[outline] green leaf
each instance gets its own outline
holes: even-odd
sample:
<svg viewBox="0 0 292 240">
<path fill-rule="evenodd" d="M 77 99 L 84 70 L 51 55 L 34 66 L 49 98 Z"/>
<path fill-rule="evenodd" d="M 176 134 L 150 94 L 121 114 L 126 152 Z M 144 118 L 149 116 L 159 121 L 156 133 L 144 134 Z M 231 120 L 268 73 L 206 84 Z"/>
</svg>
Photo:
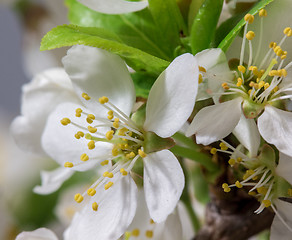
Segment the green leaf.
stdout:
<svg viewBox="0 0 292 240">
<path fill-rule="evenodd" d="M 185 24 L 179 8 L 175 0 L 149 0 L 149 8 L 153 17 L 157 27 L 160 31 L 161 37 L 160 41 L 161 41 L 170 49 L 174 50 L 180 43 L 180 35 L 187 35 L 187 28 Z"/>
<path fill-rule="evenodd" d="M 218 47 L 222 49 L 225 53 L 229 47 L 242 28 L 245 24 L 245 20 L 243 19 L 241 19 L 241 20 L 233 29 L 221 42 Z M 263 0 L 259 2 L 249 11 L 249 14 L 253 15 L 257 14 L 260 10 L 270 3 L 274 1 L 275 0 Z"/>
<path fill-rule="evenodd" d="M 131 74 L 135 87 L 136 95 L 137 97 L 148 98 L 149 92 L 156 79 L 156 77 L 150 76 L 144 73 L 140 73 L 134 72 L 136 73 Z"/>
<path fill-rule="evenodd" d="M 200 167 L 200 166 L 196 165 L 192 171 L 192 180 L 194 187 L 195 196 L 198 201 L 204 204 L 208 203 L 210 199 L 208 188 L 208 184 L 204 176 Z"/>
<path fill-rule="evenodd" d="M 85 45 L 104 49 L 118 55 L 124 59 L 130 67 L 137 71 L 145 72 L 145 71 L 156 76 L 160 74 L 170 63 L 166 61 L 151 55 L 138 49 L 128 46 L 120 42 L 119 38 L 114 34 L 110 32 L 103 29 L 97 28 L 92 28 L 80 27 L 73 25 L 63 25 L 55 28 L 46 34 L 42 40 L 41 47 L 41 51 L 53 49 L 68 46 L 79 45 Z"/>
<path fill-rule="evenodd" d="M 71 23 L 77 25 L 85 27 L 92 27 L 103 28 L 113 32 L 126 44 L 133 47 L 137 48 L 150 54 L 166 60 L 171 60 L 172 56 L 172 49 L 167 48 L 161 41 L 161 34 L 156 27 L 152 16 L 148 8 L 138 12 L 120 15 L 115 15 L 105 14 L 99 13 L 88 8 L 83 5 L 76 0 L 66 0 L 66 4 L 69 9 L 69 19 Z"/>
<path fill-rule="evenodd" d="M 215 32 L 219 17 L 220 16 L 223 4 L 223 0 L 205 0 L 205 1 L 200 8 L 199 11 L 194 20 L 191 30 L 190 40 L 192 49 L 192 53 L 195 54 L 207 48 L 209 48 L 212 41 L 215 35 Z"/>
</svg>

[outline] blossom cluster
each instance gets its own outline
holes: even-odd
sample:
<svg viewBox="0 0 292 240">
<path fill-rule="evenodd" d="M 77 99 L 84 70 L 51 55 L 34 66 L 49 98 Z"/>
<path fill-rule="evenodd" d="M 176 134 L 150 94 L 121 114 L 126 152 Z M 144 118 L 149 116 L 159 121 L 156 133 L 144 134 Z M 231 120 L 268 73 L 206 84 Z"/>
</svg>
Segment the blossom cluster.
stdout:
<svg viewBox="0 0 292 240">
<path fill-rule="evenodd" d="M 93 177 L 72 197 L 79 207 L 64 234 L 65 240 L 170 239 L 188 239 L 185 233 L 186 217 L 182 219 L 179 206 L 183 191 L 188 191 L 189 180 L 186 175 L 185 157 L 197 161 L 207 173 L 209 164 L 218 179 L 222 169 L 232 172 L 233 179 L 223 179 L 221 191 L 228 196 L 236 188 L 260 202 L 254 214 L 260 214 L 268 208 L 275 214 L 270 233 L 270 239 L 290 239 L 292 232 L 291 204 L 292 192 L 292 127 L 291 101 L 292 97 L 291 59 L 290 54 L 292 32 L 291 25 L 291 0 L 279 0 L 260 7 L 261 2 L 242 19 L 242 33 L 235 38 L 227 51 L 217 46 L 190 53 L 187 44 L 180 48 L 159 74 L 148 71 L 154 63 L 141 67 L 150 53 L 138 55 L 137 60 L 129 57 L 131 51 L 122 53 L 122 49 L 115 50 L 121 43 L 107 47 L 108 42 L 97 44 L 90 40 L 91 29 L 75 28 L 76 32 L 84 30 L 87 37 L 74 44 L 62 60 L 63 68 L 50 69 L 37 75 L 31 82 L 23 87 L 22 114 L 14 120 L 11 127 L 12 134 L 20 147 L 53 158 L 60 167 L 52 171 L 41 171 L 41 184 L 34 188 L 35 193 L 46 195 L 56 191 L 77 172 L 94 172 Z M 122 0 L 84 0 L 77 3 L 92 13 L 99 12 L 100 16 L 124 16 L 154 9 L 152 1 L 131 2 Z M 48 229 L 43 228 L 30 232 L 23 232 L 15 239 L 57 239 L 56 235 Z M 140 73 L 144 80 L 154 79 L 146 97 L 139 96 L 137 80 L 133 76 Z M 113 42 L 115 37 L 99 29 L 103 34 L 96 33 L 97 39 L 103 36 Z M 207 0 L 197 14 L 203 12 Z M 159 56 L 152 56 L 153 63 Z M 132 24 L 124 20 L 123 24 Z M 200 160 L 203 154 L 206 160 Z M 160 63 L 170 60 L 166 58 Z"/>
</svg>

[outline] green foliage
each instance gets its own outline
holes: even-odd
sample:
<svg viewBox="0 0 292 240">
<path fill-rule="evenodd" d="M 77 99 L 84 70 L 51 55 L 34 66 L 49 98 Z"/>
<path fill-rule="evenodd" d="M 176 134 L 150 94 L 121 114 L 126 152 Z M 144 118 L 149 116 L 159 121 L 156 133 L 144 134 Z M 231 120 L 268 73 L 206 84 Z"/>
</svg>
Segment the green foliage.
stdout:
<svg viewBox="0 0 292 240">
<path fill-rule="evenodd" d="M 92 27 L 103 28 L 115 33 L 124 43 L 128 45 L 146 52 L 157 57 L 167 60 L 172 60 L 173 50 L 164 45 L 162 41 L 162 36 L 159 30 L 155 25 L 155 23 L 149 9 L 146 9 L 138 12 L 120 15 L 112 15 L 99 13 L 88 8 L 81 4 L 76 0 L 66 0 L 66 4 L 69 9 L 69 21 L 73 24 L 85 27 Z"/>
<path fill-rule="evenodd" d="M 196 165 L 192 172 L 192 175 L 191 175 L 194 186 L 194 191 L 196 199 L 200 202 L 204 204 L 208 203 L 210 199 L 208 187 L 208 184 L 203 174 L 199 165 Z"/>
<path fill-rule="evenodd" d="M 136 73 L 138 72 L 131 74 L 131 76 L 135 85 L 136 96 L 138 97 L 147 98 L 150 90 L 156 79 L 156 77 L 150 76 L 148 74 L 142 73 Z"/>
<path fill-rule="evenodd" d="M 242 28 L 245 24 L 245 20 L 243 19 L 241 19 L 241 20 L 226 37 L 222 40 L 218 47 L 222 49 L 225 53 L 229 47 Z M 249 14 L 255 15 L 256 14 L 263 8 L 270 3 L 274 1 L 272 0 L 263 0 L 259 2 L 249 11 Z"/>
<path fill-rule="evenodd" d="M 205 0 L 205 1 L 200 8 L 194 20 L 191 28 L 190 41 L 191 46 L 193 55 L 207 48 L 209 48 L 212 41 L 215 35 L 216 28 L 223 4 L 223 0 Z"/>
<path fill-rule="evenodd" d="M 146 71 L 151 74 L 156 75 L 160 74 L 170 63 L 161 59 L 135 48 L 129 46 L 121 42 L 117 36 L 113 33 L 104 29 L 99 28 L 87 27 L 80 27 L 73 25 L 63 25 L 55 28 L 46 34 L 42 40 L 41 47 L 41 51 L 48 50 L 67 46 L 80 45 L 85 45 L 104 49 L 118 55 L 124 59 L 130 67 L 139 72 L 144 72 Z"/>
</svg>

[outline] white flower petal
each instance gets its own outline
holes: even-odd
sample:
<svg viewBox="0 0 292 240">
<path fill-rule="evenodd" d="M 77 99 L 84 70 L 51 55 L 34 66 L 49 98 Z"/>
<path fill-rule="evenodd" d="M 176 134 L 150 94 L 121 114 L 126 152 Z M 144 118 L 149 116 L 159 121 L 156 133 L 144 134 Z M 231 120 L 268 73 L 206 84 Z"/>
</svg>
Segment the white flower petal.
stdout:
<svg viewBox="0 0 292 240">
<path fill-rule="evenodd" d="M 147 7 L 148 6 L 148 2 L 146 0 L 138 2 L 134 2 L 122 0 L 78 0 L 79 2 L 92 9 L 98 12 L 109 14 L 120 14 L 134 12 L 141 10 Z"/>
<path fill-rule="evenodd" d="M 121 58 L 104 50 L 92 47 L 78 45 L 69 49 L 67 55 L 62 60 L 66 71 L 70 77 L 77 94 L 86 107 L 99 116 L 106 116 L 107 109 L 104 108 L 98 101 L 99 97 L 106 96 L 110 99 L 109 100 L 125 113 L 126 115 L 130 114 L 136 98 L 135 93 L 134 85 L 126 65 Z M 80 96 L 85 92 L 91 97 L 91 100 L 87 101 Z"/>
<path fill-rule="evenodd" d="M 144 159 L 144 188 L 146 201 L 149 211 L 151 217 L 154 221 L 159 223 L 165 220 L 169 214 L 173 211 L 178 202 L 184 187 L 184 176 L 180 165 L 176 157 L 168 150 L 161 150 L 163 151 L 156 152 L 149 154 Z"/>
<path fill-rule="evenodd" d="M 84 137 L 77 140 L 74 135 L 79 131 L 87 132 L 79 128 L 72 124 L 66 125 L 68 126 L 63 126 L 60 122 L 64 117 L 68 117 L 71 121 L 75 123 L 85 127 L 85 128 L 89 125 L 83 117 L 79 118 L 75 117 L 75 110 L 78 108 L 84 108 L 81 106 L 70 103 L 63 103 L 58 106 L 54 112 L 49 116 L 46 127 L 43 134 L 42 139 L 42 144 L 43 148 L 47 153 L 50 156 L 62 166 L 67 162 L 79 163 L 81 165 L 74 166 L 73 169 L 79 171 L 85 171 L 91 168 L 98 163 L 98 160 L 103 160 L 107 158 L 111 155 L 112 144 L 104 142 L 96 142 L 94 150 L 89 150 L 87 145 L 89 141 Z M 85 153 L 89 156 L 89 160 L 86 162 L 82 162 L 80 159 L 81 154 Z M 99 132 L 103 129 L 98 128 Z M 85 109 L 85 111 L 89 111 Z"/>
<path fill-rule="evenodd" d="M 292 232 L 288 229 L 280 219 L 278 215 L 275 215 L 271 228 L 270 236 L 270 240 L 284 240 L 291 239 Z M 280 200 L 276 200 L 275 203 L 278 212 L 285 222 L 291 229 L 292 227 L 292 204 Z"/>
<path fill-rule="evenodd" d="M 261 135 L 268 143 L 273 144 L 278 148 L 278 150 L 292 157 L 292 144 L 291 146 L 292 138 L 292 113 L 290 112 L 284 111 L 268 105 L 263 113 L 258 119 L 258 125 L 259 131 Z"/>
<path fill-rule="evenodd" d="M 276 169 L 276 174 L 284 178 L 292 185 L 292 157 L 286 155 L 280 152 L 279 155 L 279 163 Z"/>
<path fill-rule="evenodd" d="M 40 228 L 30 232 L 23 232 L 18 235 L 15 240 L 58 240 L 57 236 L 50 230 L 45 228 Z"/>
<path fill-rule="evenodd" d="M 196 97 L 198 85 L 198 67 L 196 59 L 192 54 L 183 54 L 175 59 L 168 67 L 158 78 L 152 87 L 150 91 L 146 108 L 146 118 L 144 126 L 145 130 L 154 132 L 161 137 L 169 137 L 171 136 L 180 129 L 192 112 Z"/>
<path fill-rule="evenodd" d="M 167 219 L 164 226 L 161 237 L 160 236 L 159 240 L 175 240 L 182 239 L 182 225 L 179 218 L 177 211 L 175 211 L 175 213 L 170 214 Z"/>
<path fill-rule="evenodd" d="M 240 120 L 237 125 L 233 131 L 233 133 L 239 141 L 245 148 L 249 150 L 251 156 L 257 156 L 261 138 L 259 133 L 258 128 L 254 120 L 255 119 L 247 119 L 242 113 Z"/>
<path fill-rule="evenodd" d="M 218 48 L 208 49 L 202 51 L 195 55 L 199 66 L 201 66 L 205 68 L 207 72 L 209 77 L 203 80 L 203 82 L 199 84 L 199 88 L 197 97 L 197 101 L 209 98 L 212 96 L 212 93 L 216 93 L 223 92 L 222 83 L 230 81 L 233 77 L 229 68 L 227 60 L 225 54 L 222 50 Z"/>
<path fill-rule="evenodd" d="M 113 186 L 107 190 L 102 189 L 98 189 L 97 193 L 93 196 L 88 204 L 84 208 L 81 213 L 75 215 L 71 225 L 66 231 L 65 235 L 67 239 L 82 240 L 98 240 L 96 239 L 109 240 L 118 239 L 126 230 L 132 221 L 136 212 L 137 202 L 137 187 L 130 175 L 128 175 L 116 182 L 115 182 Z M 92 211 L 92 203 L 96 201 L 99 206 L 97 211 Z M 101 202 L 98 201 L 101 196 L 102 198 Z"/>
<path fill-rule="evenodd" d="M 60 167 L 52 171 L 41 171 L 41 186 L 35 186 L 33 190 L 35 193 L 44 195 L 53 193 L 54 192 L 59 189 L 62 184 L 73 175 L 74 171 L 71 171 L 73 170 L 62 167 Z"/>
<path fill-rule="evenodd" d="M 232 132 L 238 123 L 240 119 L 241 115 L 241 106 L 242 98 L 236 98 L 236 99 L 215 105 L 206 107 L 199 111 L 193 120 L 187 132 L 186 136 L 190 136 L 194 134 L 196 135 L 196 143 L 201 144 L 207 145 L 218 140 L 222 139 Z"/>
<path fill-rule="evenodd" d="M 22 116 L 17 117 L 12 123 L 11 128 L 12 135 L 20 148 L 24 150 L 40 154 L 44 154 L 43 150 L 40 143 L 41 136 L 48 116 L 52 110 L 54 110 L 57 105 L 63 102 L 68 102 L 81 103 L 74 91 L 70 80 L 64 69 L 59 68 L 55 68 L 43 72 L 39 74 L 29 83 L 23 86 L 22 106 L 21 109 Z"/>
</svg>

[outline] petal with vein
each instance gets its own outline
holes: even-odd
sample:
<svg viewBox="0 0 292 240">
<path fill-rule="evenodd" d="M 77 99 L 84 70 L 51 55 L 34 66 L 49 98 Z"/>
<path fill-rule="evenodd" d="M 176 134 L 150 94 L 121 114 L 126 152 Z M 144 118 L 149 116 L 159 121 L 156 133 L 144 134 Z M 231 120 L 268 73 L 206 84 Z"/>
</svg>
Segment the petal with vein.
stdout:
<svg viewBox="0 0 292 240">
<path fill-rule="evenodd" d="M 276 169 L 276 174 L 284 178 L 291 184 L 292 184 L 292 159 L 291 157 L 284 154 L 280 152 L 279 155 L 279 163 Z"/>
<path fill-rule="evenodd" d="M 40 228 L 30 232 L 23 232 L 18 235 L 15 240 L 58 240 L 57 236 L 50 230 L 45 228 Z"/>
</svg>

